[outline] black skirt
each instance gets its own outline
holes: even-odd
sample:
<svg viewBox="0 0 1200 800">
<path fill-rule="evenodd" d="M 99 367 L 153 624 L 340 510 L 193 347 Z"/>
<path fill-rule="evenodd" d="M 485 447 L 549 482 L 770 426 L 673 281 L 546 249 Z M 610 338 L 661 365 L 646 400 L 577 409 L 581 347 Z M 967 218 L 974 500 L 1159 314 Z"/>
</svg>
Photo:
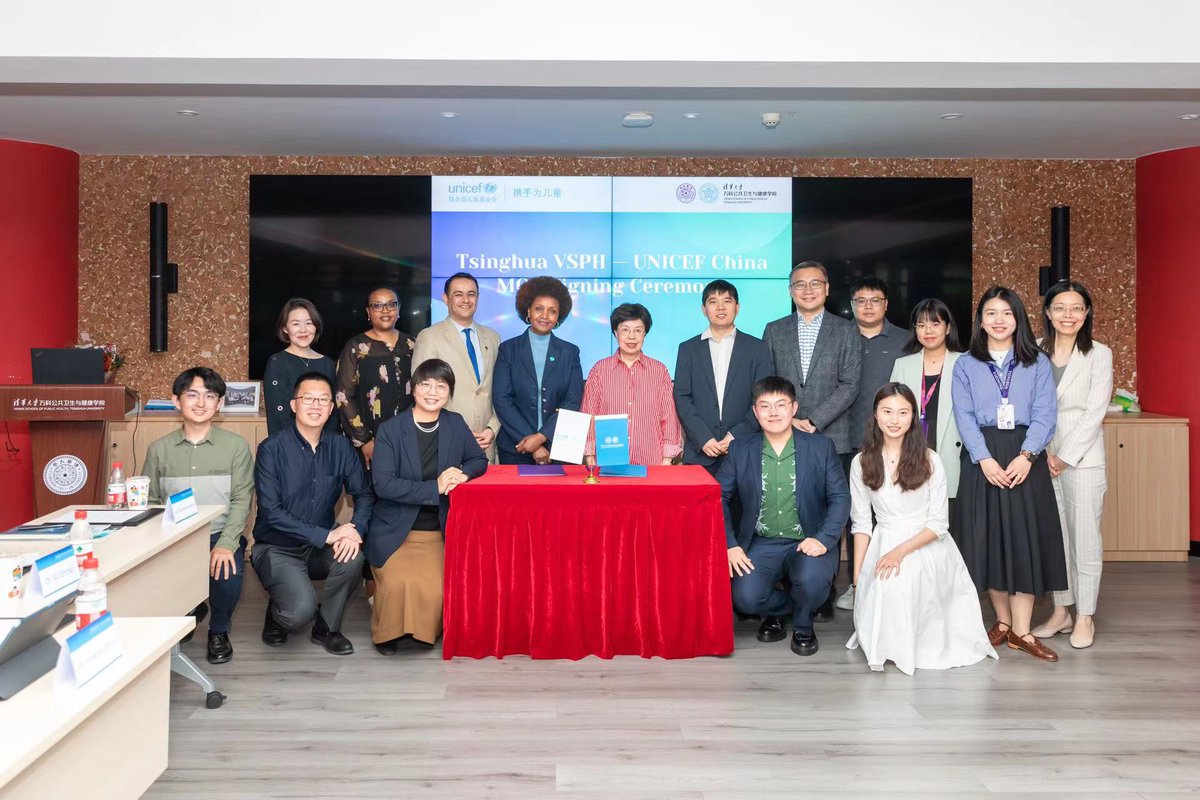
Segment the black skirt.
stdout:
<svg viewBox="0 0 1200 800">
<path fill-rule="evenodd" d="M 1064 545 L 1054 491 L 1045 454 L 1039 455 L 1024 482 L 1011 489 L 1000 488 L 988 482 L 979 465 L 973 463 L 965 446 L 962 450 L 962 468 L 957 500 L 957 524 L 950 527 L 976 588 L 1037 595 L 1067 589 Z M 981 429 L 988 450 L 1001 466 L 1006 468 L 1020 452 L 1027 430 L 1024 425 L 1008 431 L 990 427 Z"/>
</svg>

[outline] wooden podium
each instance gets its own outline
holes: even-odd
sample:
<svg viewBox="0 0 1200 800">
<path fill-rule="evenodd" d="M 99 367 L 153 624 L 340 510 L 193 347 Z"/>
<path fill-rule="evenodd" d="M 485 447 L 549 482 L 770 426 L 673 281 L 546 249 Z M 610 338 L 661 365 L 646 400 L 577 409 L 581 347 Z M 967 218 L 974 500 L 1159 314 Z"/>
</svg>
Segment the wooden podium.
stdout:
<svg viewBox="0 0 1200 800">
<path fill-rule="evenodd" d="M 92 385 L 0 385 L 0 422 L 29 422 L 34 483 L 35 514 L 41 516 L 71 504 L 96 504 L 104 501 L 109 466 L 106 462 L 104 447 L 106 422 L 121 421 L 135 405 L 134 395 L 121 385 L 96 384 Z"/>
</svg>

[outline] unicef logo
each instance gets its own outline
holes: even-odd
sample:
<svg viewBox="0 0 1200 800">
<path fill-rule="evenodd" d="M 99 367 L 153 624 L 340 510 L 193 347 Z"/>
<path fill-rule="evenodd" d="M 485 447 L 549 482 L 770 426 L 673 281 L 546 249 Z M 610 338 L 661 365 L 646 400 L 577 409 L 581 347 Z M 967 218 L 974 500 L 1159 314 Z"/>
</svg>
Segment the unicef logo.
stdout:
<svg viewBox="0 0 1200 800">
<path fill-rule="evenodd" d="M 701 201 L 709 204 L 714 203 L 720 198 L 720 191 L 718 185 L 711 183 L 706 183 L 701 186 L 699 191 Z"/>
<path fill-rule="evenodd" d="M 676 194 L 677 199 L 683 203 L 691 203 L 697 196 L 696 188 L 691 183 L 682 183 L 677 187 Z"/>
<path fill-rule="evenodd" d="M 484 192 L 488 194 L 494 194 L 497 190 L 498 187 L 496 183 L 492 182 L 486 182 L 483 186 Z"/>
<path fill-rule="evenodd" d="M 620 439 L 616 436 L 608 436 L 604 438 L 604 445 L 615 445 L 619 443 Z"/>
<path fill-rule="evenodd" d="M 45 485 L 52 493 L 63 496 L 73 495 L 83 489 L 87 481 L 88 475 L 88 470 L 84 462 L 75 456 L 67 454 L 55 457 L 48 462 L 43 471 L 43 481 Z"/>
</svg>

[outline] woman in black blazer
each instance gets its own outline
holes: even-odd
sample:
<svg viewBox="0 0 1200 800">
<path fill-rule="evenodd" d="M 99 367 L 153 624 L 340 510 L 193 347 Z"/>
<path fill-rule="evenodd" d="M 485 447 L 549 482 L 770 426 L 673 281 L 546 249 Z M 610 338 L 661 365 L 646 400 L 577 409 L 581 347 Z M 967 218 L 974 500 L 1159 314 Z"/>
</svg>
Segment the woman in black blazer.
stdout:
<svg viewBox="0 0 1200 800">
<path fill-rule="evenodd" d="M 525 333 L 500 343 L 493 379 L 493 404 L 502 426 L 498 438 L 498 455 L 500 464 L 521 464 L 548 463 L 558 409 L 578 411 L 581 405 L 584 385 L 578 347 L 551 333 L 570 316 L 572 300 L 566 286 L 555 278 L 540 275 L 522 284 L 516 295 L 516 313 L 531 326 Z"/>
<path fill-rule="evenodd" d="M 372 638 L 377 650 L 383 655 L 395 655 L 399 639 L 409 636 L 432 645 L 441 633 L 445 521 L 449 510 L 448 495 L 456 486 L 487 471 L 487 459 L 461 415 L 443 409 L 454 391 L 454 374 L 447 362 L 434 358 L 420 364 L 412 375 L 413 408 L 384 422 L 377 430 L 371 474 L 377 500 L 363 548 L 377 584 L 372 613 Z"/>
</svg>

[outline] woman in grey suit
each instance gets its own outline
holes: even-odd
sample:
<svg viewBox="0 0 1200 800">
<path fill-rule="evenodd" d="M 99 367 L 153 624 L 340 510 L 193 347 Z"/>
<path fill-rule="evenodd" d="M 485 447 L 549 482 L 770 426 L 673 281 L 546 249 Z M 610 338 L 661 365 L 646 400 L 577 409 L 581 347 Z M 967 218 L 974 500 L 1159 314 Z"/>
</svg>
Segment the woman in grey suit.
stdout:
<svg viewBox="0 0 1200 800">
<path fill-rule="evenodd" d="M 1096 608 L 1102 565 L 1103 549 L 1100 527 L 1106 483 L 1106 469 L 1102 425 L 1113 389 L 1112 354 L 1108 347 L 1092 340 L 1093 304 L 1087 289 L 1080 282 L 1063 281 L 1051 288 L 1044 298 L 1042 349 L 1052 361 L 1058 404 L 1057 429 L 1047 452 L 1063 531 L 1069 590 L 1053 593 L 1054 610 L 1052 616 L 1032 632 L 1039 639 L 1070 631 L 1070 645 L 1077 649 L 1090 647 L 1094 638 L 1093 614 Z M 1067 608 L 1076 605 L 1074 622 Z"/>
</svg>

